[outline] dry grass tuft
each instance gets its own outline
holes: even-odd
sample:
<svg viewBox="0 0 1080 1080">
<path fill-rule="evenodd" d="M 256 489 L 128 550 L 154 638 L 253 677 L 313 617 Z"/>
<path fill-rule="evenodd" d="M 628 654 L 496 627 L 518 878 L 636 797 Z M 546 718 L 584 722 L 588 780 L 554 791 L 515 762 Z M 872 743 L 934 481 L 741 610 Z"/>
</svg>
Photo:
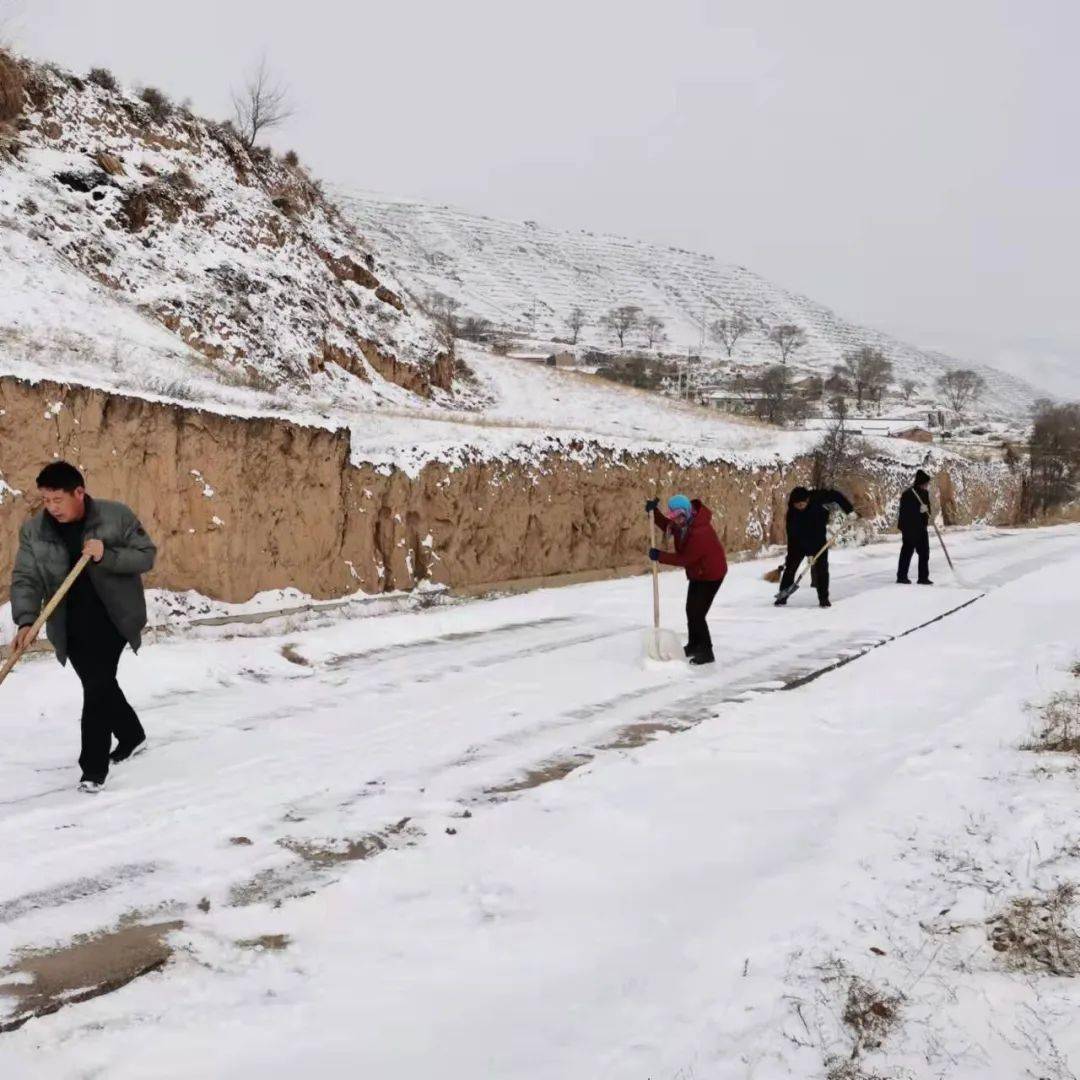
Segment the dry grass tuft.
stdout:
<svg viewBox="0 0 1080 1080">
<path fill-rule="evenodd" d="M 1040 721 L 1033 740 L 1022 745 L 1022 749 L 1039 752 L 1052 752 L 1080 754 L 1080 691 L 1060 691 L 1052 696 L 1047 702 L 1031 708 Z"/>
<path fill-rule="evenodd" d="M 1073 924 L 1073 914 L 1078 900 L 1078 888 L 1072 883 L 1062 883 L 1049 892 L 1014 899 L 1003 912 L 987 920 L 987 932 L 993 949 L 1000 954 L 1012 970 L 1070 976 L 1080 975 L 1080 937 Z"/>
<path fill-rule="evenodd" d="M 880 1049 L 899 1019 L 903 998 L 899 993 L 888 993 L 878 989 L 854 974 L 849 980 L 842 1018 L 855 1037 L 858 1051 Z"/>
</svg>

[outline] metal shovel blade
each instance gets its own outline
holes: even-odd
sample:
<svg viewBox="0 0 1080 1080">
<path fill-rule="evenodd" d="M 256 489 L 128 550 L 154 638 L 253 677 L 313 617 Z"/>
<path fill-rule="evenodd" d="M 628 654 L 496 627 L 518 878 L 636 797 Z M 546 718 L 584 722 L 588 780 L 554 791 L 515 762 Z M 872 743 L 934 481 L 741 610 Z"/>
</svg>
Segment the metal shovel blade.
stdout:
<svg viewBox="0 0 1080 1080">
<path fill-rule="evenodd" d="M 684 652 L 679 638 L 674 632 L 660 628 L 655 628 L 645 631 L 645 651 L 649 659 L 660 661 L 670 661 L 684 658 Z"/>
</svg>

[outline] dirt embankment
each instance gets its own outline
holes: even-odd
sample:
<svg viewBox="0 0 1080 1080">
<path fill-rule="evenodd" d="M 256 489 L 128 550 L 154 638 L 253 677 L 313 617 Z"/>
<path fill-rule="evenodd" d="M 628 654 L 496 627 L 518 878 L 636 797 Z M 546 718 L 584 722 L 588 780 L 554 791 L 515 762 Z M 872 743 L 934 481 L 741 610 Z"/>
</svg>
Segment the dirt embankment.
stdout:
<svg viewBox="0 0 1080 1080">
<path fill-rule="evenodd" d="M 92 492 L 133 505 L 160 546 L 160 558 L 148 584 L 176 590 L 193 589 L 220 600 L 241 601 L 262 590 L 291 586 L 319 598 L 410 587 L 422 580 L 460 586 L 623 567 L 640 562 L 648 536 L 642 500 L 659 492 L 690 491 L 717 509 L 718 529 L 732 553 L 783 540 L 783 510 L 788 489 L 809 475 L 806 461 L 747 469 L 719 462 L 679 468 L 662 455 L 625 456 L 585 446 L 572 458 L 549 455 L 530 463 L 487 461 L 456 468 L 433 462 L 417 476 L 350 464 L 349 433 L 301 426 L 278 420 L 230 417 L 77 387 L 3 377 L 0 381 L 0 598 L 6 598 L 19 527 L 32 507 L 34 478 L 41 465 L 60 456 L 82 466 Z M 1006 470 L 953 461 L 937 476 L 947 522 L 1014 520 L 1016 496 Z M 894 462 L 870 460 L 847 484 L 862 514 L 889 518 L 910 470 Z"/>
</svg>

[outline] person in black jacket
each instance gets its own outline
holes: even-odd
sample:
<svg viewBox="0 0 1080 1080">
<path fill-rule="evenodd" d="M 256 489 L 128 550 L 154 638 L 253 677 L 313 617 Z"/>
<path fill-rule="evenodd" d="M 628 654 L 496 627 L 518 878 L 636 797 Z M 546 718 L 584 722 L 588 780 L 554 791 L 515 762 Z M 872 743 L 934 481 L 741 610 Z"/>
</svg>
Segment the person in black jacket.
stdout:
<svg viewBox="0 0 1080 1080">
<path fill-rule="evenodd" d="M 902 537 L 902 544 L 897 573 L 897 583 L 910 584 L 909 571 L 912 555 L 918 553 L 918 584 L 933 585 L 929 577 L 929 548 L 928 529 L 931 512 L 929 486 L 931 477 L 920 468 L 916 473 L 913 485 L 904 491 L 900 499 L 899 516 L 899 527 Z"/>
<path fill-rule="evenodd" d="M 786 523 L 788 550 L 780 585 L 780 595 L 775 602 L 778 607 L 788 602 L 784 592 L 792 585 L 800 564 L 804 558 L 816 556 L 826 543 L 830 504 L 836 504 L 847 514 L 854 513 L 853 505 L 841 492 L 829 489 L 808 489 L 798 485 L 789 495 Z M 817 590 L 820 607 L 830 608 L 828 551 L 824 551 L 814 564 L 811 573 L 812 584 Z"/>
</svg>

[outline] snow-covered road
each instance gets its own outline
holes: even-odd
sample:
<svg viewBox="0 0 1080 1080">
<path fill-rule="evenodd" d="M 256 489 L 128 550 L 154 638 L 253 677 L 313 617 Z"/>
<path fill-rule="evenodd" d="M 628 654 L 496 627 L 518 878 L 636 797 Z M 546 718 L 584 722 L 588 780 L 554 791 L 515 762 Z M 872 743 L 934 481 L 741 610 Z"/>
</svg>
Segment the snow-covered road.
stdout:
<svg viewBox="0 0 1080 1080">
<path fill-rule="evenodd" d="M 17 967 L 22 949 L 64 948 L 83 934 L 182 919 L 167 941 L 177 950 L 164 970 L 0 1036 L 3 1076 L 211 1077 L 288 1076 L 651 1078 L 817 1076 L 827 1036 L 790 1035 L 790 997 L 810 965 L 792 958 L 865 933 L 882 879 L 907 875 L 889 844 L 963 821 L 986 760 L 1011 750 L 1025 724 L 1016 707 L 1076 642 L 1080 528 L 1059 529 L 954 533 L 949 538 L 965 587 L 954 584 L 938 557 L 935 589 L 895 587 L 893 544 L 835 553 L 832 610 L 820 611 L 809 589 L 778 612 L 760 562 L 735 565 L 710 618 L 720 663 L 704 670 L 643 662 L 640 642 L 651 604 L 645 577 L 252 636 L 199 635 L 162 642 L 123 662 L 122 679 L 151 736 L 150 752 L 115 771 L 104 794 L 91 799 L 74 792 L 79 686 L 48 659 L 24 664 L 2 689 L 0 784 L 0 969 Z M 663 576 L 664 624 L 681 631 L 682 579 Z M 926 889 L 908 884 L 887 901 L 898 910 Z M 1014 1071 L 925 1072 L 925 1076 L 1018 1076 Z M 265 935 L 286 935 L 286 948 L 251 947 Z M 853 656 L 859 660 L 808 683 L 805 677 Z M 8 1020 L 30 1006 L 12 991 Z"/>
</svg>

